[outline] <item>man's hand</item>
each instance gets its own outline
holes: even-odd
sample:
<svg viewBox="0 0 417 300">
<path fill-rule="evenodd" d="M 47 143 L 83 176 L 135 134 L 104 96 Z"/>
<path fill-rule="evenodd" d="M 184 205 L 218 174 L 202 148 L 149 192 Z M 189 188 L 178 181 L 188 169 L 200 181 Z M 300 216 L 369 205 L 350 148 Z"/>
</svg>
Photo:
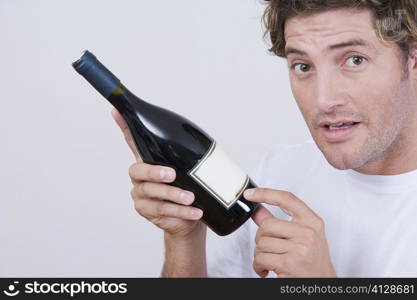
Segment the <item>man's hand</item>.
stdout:
<svg viewBox="0 0 417 300">
<path fill-rule="evenodd" d="M 256 246 L 253 265 L 255 272 L 262 277 L 266 277 L 269 271 L 273 271 L 280 277 L 336 277 L 331 261 L 325 235 L 324 224 L 321 218 L 312 211 L 305 203 L 289 192 L 263 188 L 258 188 L 245 191 L 244 195 L 246 199 L 253 202 L 264 203 L 280 207 L 283 211 L 292 217 L 292 221 L 281 220 L 273 216 L 265 207 L 261 206 L 252 217 L 254 221 L 259 227 L 256 236 Z"/>
<path fill-rule="evenodd" d="M 135 157 L 137 162 L 130 166 L 129 173 L 133 187 L 131 191 L 131 196 L 134 201 L 136 211 L 141 215 L 157 226 L 165 231 L 165 233 L 173 237 L 186 238 L 205 234 L 206 226 L 200 221 L 203 211 L 190 205 L 194 202 L 194 195 L 195 194 L 167 184 L 175 180 L 176 174 L 174 169 L 166 167 L 147 164 L 143 162 L 137 150 L 127 125 L 123 118 L 117 110 L 113 107 L 112 112 L 113 117 L 123 133 L 126 141 Z"/>
<path fill-rule="evenodd" d="M 147 164 L 143 162 L 138 152 L 126 122 L 117 110 L 113 107 L 112 114 L 114 119 L 122 131 L 126 141 L 134 155 L 137 162 L 129 168 L 129 173 L 133 186 L 131 193 L 137 212 L 158 227 L 164 230 L 165 260 L 161 274 L 162 277 L 207 277 L 205 244 L 206 238 L 206 225 L 200 221 L 203 213 L 200 209 L 190 206 L 194 200 L 194 194 L 168 184 L 175 180 L 176 174 L 174 169 L 166 167 Z"/>
</svg>

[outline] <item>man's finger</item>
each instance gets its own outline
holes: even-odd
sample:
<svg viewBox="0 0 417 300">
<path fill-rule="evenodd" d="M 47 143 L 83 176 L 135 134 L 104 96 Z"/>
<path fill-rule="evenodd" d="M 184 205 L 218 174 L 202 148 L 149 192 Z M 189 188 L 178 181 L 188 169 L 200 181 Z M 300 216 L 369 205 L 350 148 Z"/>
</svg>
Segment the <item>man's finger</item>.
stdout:
<svg viewBox="0 0 417 300">
<path fill-rule="evenodd" d="M 201 218 L 204 212 L 201 209 L 187 205 L 181 205 L 173 203 L 168 201 L 151 199 L 142 199 L 135 201 L 135 208 L 138 212 L 140 214 L 151 221 L 163 217 L 167 217 L 180 219 L 187 220 L 197 220 Z"/>
<path fill-rule="evenodd" d="M 254 189 L 249 189 L 245 191 L 244 196 L 247 200 L 260 203 L 265 203 L 279 207 L 292 216 L 294 221 L 302 221 L 304 219 L 308 221 L 317 216 L 306 204 L 294 195 L 286 191 L 283 191 L 265 188 L 256 188 Z"/>
<path fill-rule="evenodd" d="M 169 167 L 152 165 L 144 163 L 139 162 L 135 163 L 129 167 L 129 175 L 132 180 L 138 182 L 144 181 L 151 182 L 173 182 L 176 177 L 176 173 L 174 169 Z"/>
<path fill-rule="evenodd" d="M 125 139 L 128 145 L 135 157 L 136 161 L 140 162 L 142 160 L 137 150 L 128 127 L 125 121 L 116 108 L 112 108 L 111 112 L 114 119 L 122 131 Z"/>
<path fill-rule="evenodd" d="M 272 213 L 270 211 L 260 204 L 256 211 L 253 213 L 251 217 L 255 223 L 259 226 L 263 223 L 264 220 L 268 218 L 273 217 Z"/>
<path fill-rule="evenodd" d="M 256 246 L 256 251 L 270 253 L 280 254 L 284 254 L 290 251 L 293 247 L 293 242 L 289 240 L 285 239 L 278 238 L 266 236 L 261 236 L 263 237 L 258 238 Z"/>
<path fill-rule="evenodd" d="M 263 236 L 267 236 L 276 238 L 287 239 L 294 239 L 301 236 L 304 236 L 306 226 L 295 222 L 283 220 L 276 218 L 267 218 L 259 228 L 256 234 L 255 238 L 255 242 L 258 243 L 259 239 Z"/>
<path fill-rule="evenodd" d="M 174 202 L 178 204 L 189 205 L 194 202 L 195 198 L 194 193 L 166 184 L 162 183 L 148 182 L 143 182 L 138 184 L 135 184 L 131 191 L 131 195 L 133 199 L 145 198 L 158 199 L 166 200 Z"/>
<path fill-rule="evenodd" d="M 276 273 L 281 270 L 280 269 L 281 259 L 282 255 L 280 254 L 276 254 L 261 252 L 255 252 L 254 257 L 253 268 L 256 273 L 261 277 L 266 277 L 269 271 L 272 271 Z"/>
</svg>

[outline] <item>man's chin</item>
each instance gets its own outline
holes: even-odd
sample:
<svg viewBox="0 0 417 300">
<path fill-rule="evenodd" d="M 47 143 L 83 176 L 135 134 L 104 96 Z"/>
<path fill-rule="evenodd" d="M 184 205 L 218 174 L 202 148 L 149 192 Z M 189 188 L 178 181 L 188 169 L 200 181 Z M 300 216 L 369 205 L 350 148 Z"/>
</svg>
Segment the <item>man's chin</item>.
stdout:
<svg viewBox="0 0 417 300">
<path fill-rule="evenodd" d="M 362 167 L 366 163 L 366 159 L 357 151 L 355 151 L 356 147 L 347 143 L 333 144 L 329 144 L 325 143 L 320 145 L 319 144 L 319 148 L 330 165 L 339 170 L 354 169 Z"/>
<path fill-rule="evenodd" d="M 341 170 L 352 169 L 356 169 L 362 167 L 366 162 L 362 159 L 358 157 L 355 157 L 355 155 L 346 153 L 323 153 L 325 157 L 329 164 L 333 166 L 335 168 Z"/>
<path fill-rule="evenodd" d="M 361 167 L 367 163 L 367 157 L 364 152 L 366 148 L 363 140 L 356 136 L 350 139 L 343 142 L 333 143 L 326 140 L 320 135 L 313 135 L 313 139 L 315 140 L 316 144 L 321 151 L 328 162 L 331 165 L 335 168 L 341 170 L 352 169 L 356 169 Z"/>
</svg>

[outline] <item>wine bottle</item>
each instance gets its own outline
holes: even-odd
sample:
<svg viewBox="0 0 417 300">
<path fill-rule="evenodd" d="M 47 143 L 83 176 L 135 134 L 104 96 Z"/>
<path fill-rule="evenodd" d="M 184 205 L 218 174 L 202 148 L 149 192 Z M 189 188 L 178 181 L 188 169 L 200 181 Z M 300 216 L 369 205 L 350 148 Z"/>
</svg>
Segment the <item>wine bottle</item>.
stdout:
<svg viewBox="0 0 417 300">
<path fill-rule="evenodd" d="M 243 196 L 244 190 L 256 187 L 255 183 L 233 162 L 216 142 L 216 141 L 194 123 L 171 111 L 146 102 L 133 94 L 89 51 L 85 51 L 81 57 L 72 64 L 76 71 L 80 74 L 119 111 L 127 124 L 139 154 L 144 163 L 167 166 L 174 168 L 177 174 L 175 181 L 170 184 L 192 192 L 196 195 L 192 206 L 202 209 L 203 213 L 202 221 L 212 230 L 219 235 L 223 236 L 231 233 L 244 223 L 257 208 L 258 204 L 246 200 Z"/>
</svg>

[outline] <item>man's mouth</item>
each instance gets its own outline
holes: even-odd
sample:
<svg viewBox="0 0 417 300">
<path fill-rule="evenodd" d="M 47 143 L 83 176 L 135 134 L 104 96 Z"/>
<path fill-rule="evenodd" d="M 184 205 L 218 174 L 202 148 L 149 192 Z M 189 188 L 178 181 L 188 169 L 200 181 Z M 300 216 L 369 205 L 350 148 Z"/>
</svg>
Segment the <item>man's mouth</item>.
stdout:
<svg viewBox="0 0 417 300">
<path fill-rule="evenodd" d="M 358 122 L 353 122 L 345 121 L 347 122 L 330 123 L 322 125 L 323 126 L 327 129 L 332 130 L 339 130 L 348 128 L 356 125 L 360 123 Z"/>
<path fill-rule="evenodd" d="M 347 140 L 352 137 L 353 134 L 359 126 L 361 122 L 342 120 L 340 121 L 327 121 L 319 123 L 320 131 L 328 142 L 342 142 Z"/>
</svg>

